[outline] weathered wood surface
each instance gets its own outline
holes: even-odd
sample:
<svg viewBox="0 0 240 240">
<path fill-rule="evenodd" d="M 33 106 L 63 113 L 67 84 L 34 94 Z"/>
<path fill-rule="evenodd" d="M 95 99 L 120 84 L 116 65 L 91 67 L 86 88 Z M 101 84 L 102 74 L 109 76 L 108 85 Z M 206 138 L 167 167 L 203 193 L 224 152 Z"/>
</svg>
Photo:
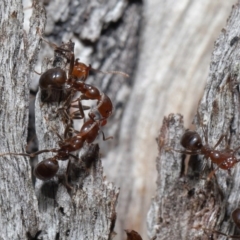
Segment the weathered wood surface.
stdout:
<svg viewBox="0 0 240 240">
<path fill-rule="evenodd" d="M 45 11 L 37 1 L 33 1 L 33 14 L 30 20 L 30 28 L 28 34 L 23 31 L 23 10 L 22 1 L 18 0 L 7 1 L 3 0 L 0 5 L 0 22 L 0 56 L 1 54 L 0 75 L 1 116 L 0 139 L 1 139 L 0 152 L 24 152 L 26 143 L 28 116 L 29 92 L 29 87 L 30 73 L 34 71 L 34 66 L 39 48 L 39 40 L 40 38 L 39 31 L 43 31 L 45 23 Z M 37 201 L 32 184 L 30 161 L 22 157 L 1 157 L 0 166 L 0 210 L 0 224 L 1 228 L 0 239 L 27 239 L 27 233 L 33 236 L 38 232 L 40 223 L 40 214 L 38 210 Z"/>
<path fill-rule="evenodd" d="M 236 164 L 234 168 L 229 171 L 218 170 L 215 177 L 208 181 L 206 178 L 211 171 L 209 162 L 207 171 L 202 172 L 201 167 L 202 157 L 195 157 L 190 160 L 189 167 L 187 175 L 183 176 L 184 157 L 182 154 L 169 150 L 166 148 L 182 149 L 180 145 L 180 139 L 184 131 L 182 116 L 172 114 L 165 118 L 157 142 L 158 142 L 159 154 L 157 160 L 157 168 L 158 172 L 156 197 L 153 200 L 148 216 L 148 230 L 151 237 L 155 236 L 159 239 L 208 239 L 213 234 L 212 239 L 227 239 L 227 237 L 218 234 L 214 234 L 210 231 L 204 232 L 199 226 L 206 228 L 218 230 L 226 234 L 233 234 L 235 227 L 231 217 L 231 212 L 236 208 L 240 206 L 239 191 L 240 187 L 240 181 L 239 177 L 240 165 Z M 239 147 L 239 128 L 240 124 L 239 117 L 239 81 L 240 77 L 239 73 L 239 58 L 240 54 L 238 36 L 240 36 L 239 24 L 240 16 L 240 1 L 233 8 L 226 27 L 224 27 L 214 46 L 207 83 L 198 110 L 201 119 L 195 118 L 197 132 L 205 139 L 200 122 L 201 120 L 208 133 L 208 141 L 211 147 L 215 145 L 222 134 L 227 134 L 227 143 L 224 139 L 217 149 L 224 149 L 228 143 L 233 150 Z M 234 156 L 239 157 L 239 150 Z"/>
</svg>

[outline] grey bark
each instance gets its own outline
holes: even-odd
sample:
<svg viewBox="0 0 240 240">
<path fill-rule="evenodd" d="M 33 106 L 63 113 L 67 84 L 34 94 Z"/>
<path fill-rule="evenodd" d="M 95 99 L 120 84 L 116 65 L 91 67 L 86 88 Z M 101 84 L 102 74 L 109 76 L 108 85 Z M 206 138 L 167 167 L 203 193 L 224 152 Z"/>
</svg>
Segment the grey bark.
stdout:
<svg viewBox="0 0 240 240">
<path fill-rule="evenodd" d="M 23 15 L 23 7 L 21 1 L 1 1 L 1 32 L 1 49 L 0 79 L 1 85 L 1 122 L 0 137 L 1 141 L 0 152 L 24 152 L 26 140 L 28 118 L 29 84 L 30 75 L 33 71 L 39 47 L 40 33 L 43 31 L 45 23 L 45 12 L 38 1 L 33 1 L 33 13 L 30 22 L 30 28 L 28 33 L 24 32 L 23 25 L 24 16 Z M 8 156 L 1 159 L 0 164 L 1 168 L 0 175 L 1 182 L 0 201 L 1 210 L 0 223 L 1 228 L 0 239 L 26 239 L 28 234 L 34 236 L 39 229 L 40 215 L 38 208 L 37 201 L 32 184 L 30 161 L 22 157 Z"/>
<path fill-rule="evenodd" d="M 159 150 L 157 161 L 157 167 L 158 173 L 156 194 L 152 202 L 150 210 L 148 214 L 148 228 L 149 236 L 158 239 L 210 239 L 227 239 L 227 237 L 210 231 L 203 231 L 202 227 L 220 231 L 226 234 L 233 234 L 235 226 L 231 217 L 231 212 L 239 206 L 239 190 L 240 186 L 239 177 L 240 165 L 236 164 L 230 171 L 225 171 L 221 169 L 216 171 L 216 175 L 209 180 L 207 178 L 212 170 L 210 159 L 204 172 L 200 163 L 207 160 L 200 156 L 190 159 L 189 163 L 183 161 L 184 155 L 169 149 L 183 149 L 180 145 L 180 140 L 184 131 L 182 115 L 171 115 L 165 118 L 157 141 Z M 231 149 L 235 149 L 239 147 L 239 56 L 239 37 L 240 2 L 238 1 L 233 7 L 226 26 L 223 30 L 215 43 L 210 65 L 210 70 L 203 96 L 200 102 L 198 109 L 200 117 L 195 117 L 195 123 L 197 132 L 201 135 L 204 143 L 206 143 L 201 125 L 201 121 L 207 133 L 209 146 L 214 146 L 222 134 L 227 134 L 227 141 L 223 140 L 217 149 L 224 150 L 229 145 Z M 188 172 L 184 174 L 183 169 L 188 166 Z M 238 158 L 239 150 L 234 154 Z M 214 164 L 214 168 L 218 167 Z"/>
</svg>

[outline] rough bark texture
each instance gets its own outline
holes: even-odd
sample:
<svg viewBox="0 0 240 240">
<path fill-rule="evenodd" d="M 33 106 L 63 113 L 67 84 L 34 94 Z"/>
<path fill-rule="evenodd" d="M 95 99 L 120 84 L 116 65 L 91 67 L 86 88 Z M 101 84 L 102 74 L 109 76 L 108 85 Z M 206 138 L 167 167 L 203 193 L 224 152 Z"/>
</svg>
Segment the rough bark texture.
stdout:
<svg viewBox="0 0 240 240">
<path fill-rule="evenodd" d="M 45 11 L 37 1 L 33 1 L 33 14 L 30 20 L 30 28 L 28 34 L 23 31 L 23 10 L 22 1 L 1 1 L 1 14 L 0 18 L 1 22 L 0 28 L 1 38 L 0 44 L 1 58 L 0 70 L 1 100 L 1 119 L 0 140 L 1 138 L 0 152 L 23 152 L 26 144 L 26 140 L 28 117 L 29 91 L 29 84 L 30 74 L 33 70 L 34 65 L 39 48 L 38 46 L 40 37 L 39 32 L 43 31 L 45 22 Z M 22 157 L 2 157 L 0 163 L 0 177 L 1 181 L 0 188 L 0 203 L 1 213 L 0 222 L 1 228 L 0 239 L 27 239 L 27 233 L 33 236 L 39 231 L 40 217 L 37 205 L 37 201 L 32 184 L 31 171 L 29 160 Z"/>
<path fill-rule="evenodd" d="M 201 228 L 205 228 L 218 230 L 226 234 L 233 234 L 235 226 L 231 218 L 231 213 L 235 208 L 239 207 L 239 192 L 240 184 L 239 177 L 240 165 L 236 164 L 230 171 L 225 171 L 221 169 L 216 172 L 216 176 L 207 181 L 207 177 L 211 170 L 209 160 L 206 171 L 202 171 L 200 163 L 204 160 L 201 156 L 191 158 L 189 164 L 183 161 L 184 157 L 179 153 L 173 151 L 169 151 L 169 148 L 176 149 L 181 149 L 180 143 L 180 139 L 184 131 L 182 116 L 172 114 L 165 118 L 158 139 L 159 154 L 157 160 L 157 168 L 158 172 L 156 197 L 153 200 L 148 216 L 148 226 L 149 236 L 158 239 L 209 239 L 210 235 L 214 239 L 227 239 L 227 237 L 208 231 L 204 232 Z M 229 143 L 230 149 L 236 149 L 239 145 L 239 108 L 240 104 L 239 93 L 239 56 L 240 56 L 238 36 L 240 35 L 239 27 L 240 11 L 240 1 L 233 8 L 226 27 L 222 31 L 215 44 L 210 66 L 210 71 L 204 93 L 198 109 L 200 117 L 195 118 L 197 132 L 202 136 L 204 143 L 205 141 L 203 132 L 200 122 L 202 121 L 207 133 L 209 145 L 213 147 L 223 133 L 227 135 L 227 143 L 224 139 L 218 147 L 218 149 L 224 150 Z M 188 173 L 184 175 L 184 169 L 188 164 Z M 239 150 L 234 156 L 239 157 Z"/>
</svg>

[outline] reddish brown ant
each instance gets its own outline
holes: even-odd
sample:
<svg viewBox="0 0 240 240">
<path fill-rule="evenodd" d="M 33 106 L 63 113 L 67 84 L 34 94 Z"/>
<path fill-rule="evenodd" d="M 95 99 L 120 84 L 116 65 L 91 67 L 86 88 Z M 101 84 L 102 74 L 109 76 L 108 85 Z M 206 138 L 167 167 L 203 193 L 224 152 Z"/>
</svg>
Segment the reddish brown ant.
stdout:
<svg viewBox="0 0 240 240">
<path fill-rule="evenodd" d="M 58 160 L 68 160 L 70 156 L 76 159 L 78 159 L 77 157 L 70 153 L 81 149 L 84 143 L 92 143 L 97 137 L 100 130 L 100 126 L 102 125 L 102 121 L 106 120 L 98 120 L 88 119 L 83 125 L 79 132 L 77 131 L 73 131 L 77 134 L 75 136 L 67 138 L 63 140 L 58 133 L 57 135 L 62 140 L 58 142 L 60 148 L 47 149 L 43 150 L 33 153 L 29 154 L 23 153 L 8 153 L 0 154 L 0 156 L 11 155 L 18 155 L 32 157 L 32 158 L 40 154 L 47 152 L 52 152 L 57 154 L 54 157 L 46 159 L 37 164 L 34 169 L 34 173 L 37 178 L 43 180 L 48 180 L 55 176 L 58 171 L 59 167 Z M 106 138 L 103 133 L 103 140 L 107 140 L 112 137 Z"/>
<path fill-rule="evenodd" d="M 96 138 L 100 130 L 100 127 L 105 125 L 109 116 L 111 115 L 113 107 L 110 99 L 106 94 L 102 93 L 95 87 L 85 83 L 90 70 L 98 71 L 78 61 L 78 59 L 74 60 L 74 55 L 73 51 L 63 47 L 59 47 L 53 44 L 49 45 L 54 46 L 55 52 L 63 54 L 70 63 L 69 71 L 67 76 L 66 71 L 59 67 L 49 69 L 40 76 L 39 84 L 41 89 L 60 89 L 67 85 L 70 90 L 81 92 L 81 96 L 76 100 L 71 102 L 73 96 L 71 92 L 63 109 L 65 117 L 72 122 L 67 121 L 68 137 L 63 139 L 57 134 L 61 141 L 59 141 L 59 148 L 47 149 L 30 154 L 20 153 L 21 154 L 13 153 L 1 154 L 0 156 L 9 155 L 21 155 L 30 157 L 34 157 L 45 152 L 52 152 L 57 154 L 54 157 L 43 160 L 34 168 L 34 173 L 36 177 L 42 180 L 47 180 L 55 176 L 59 168 L 58 160 L 66 160 L 71 156 L 77 158 L 70 153 L 82 148 L 84 143 L 92 143 Z M 72 134 L 69 135 L 73 119 L 80 119 L 84 118 L 84 110 L 89 109 L 89 107 L 82 106 L 81 100 L 97 100 L 97 105 L 89 114 L 90 119 L 84 123 L 79 132 L 73 129 Z M 78 108 L 78 110 L 71 114 L 67 112 L 71 107 Z M 105 72 L 107 73 L 120 74 L 127 76 L 126 74 L 119 72 Z M 74 105 L 72 104 L 78 100 L 78 105 Z M 68 45 L 71 47 L 73 43 L 70 41 Z M 105 137 L 103 133 L 103 139 L 106 140 Z"/>
<path fill-rule="evenodd" d="M 222 235 L 228 237 L 226 238 L 240 239 L 240 235 L 228 235 L 217 230 L 212 229 L 204 228 L 200 226 L 196 226 L 198 227 L 192 227 L 197 230 L 202 229 L 204 231 L 206 231 Z M 235 224 L 237 228 L 240 228 L 240 208 L 238 208 L 234 210 L 231 215 L 232 219 Z"/>
<path fill-rule="evenodd" d="M 58 88 L 66 84 L 72 89 L 82 93 L 79 100 L 97 100 L 97 105 L 94 110 L 89 113 L 89 118 L 95 118 L 97 112 L 100 114 L 101 118 L 108 118 L 112 114 L 113 106 L 111 101 L 109 97 L 105 94 L 101 92 L 95 87 L 89 84 L 86 84 L 85 82 L 89 74 L 90 69 L 91 70 L 103 73 L 118 74 L 122 75 L 125 77 L 129 77 L 128 75 L 122 72 L 116 71 L 111 71 L 105 72 L 92 68 L 91 65 L 88 66 L 81 62 L 79 62 L 79 59 L 74 60 L 75 56 L 73 52 L 67 49 L 59 47 L 54 44 L 50 43 L 43 39 L 45 41 L 49 44 L 54 48 L 56 52 L 65 53 L 66 57 L 70 63 L 70 69 L 69 67 L 68 77 L 66 76 L 66 72 L 59 67 L 55 68 L 49 69 L 41 76 L 39 82 L 40 88 L 44 89 L 49 88 Z"/>
<path fill-rule="evenodd" d="M 212 176 L 218 168 L 220 168 L 224 170 L 228 170 L 232 168 L 234 165 L 240 161 L 235 156 L 236 153 L 240 147 L 238 147 L 234 150 L 231 149 L 227 146 L 225 149 L 221 150 L 216 150 L 217 146 L 221 143 L 223 139 L 227 135 L 222 135 L 219 139 L 218 141 L 213 148 L 209 146 L 207 135 L 201 123 L 201 125 L 203 130 L 205 141 L 205 145 L 203 144 L 202 139 L 199 134 L 195 131 L 186 131 L 183 135 L 180 142 L 181 144 L 185 149 L 186 150 L 174 150 L 176 151 L 184 154 L 195 155 L 201 154 L 205 156 L 206 158 L 210 158 L 213 163 L 217 164 L 217 168 L 214 170 L 209 174 L 209 178 L 213 177 Z M 198 117 L 200 120 L 199 114 L 198 112 Z"/>
</svg>

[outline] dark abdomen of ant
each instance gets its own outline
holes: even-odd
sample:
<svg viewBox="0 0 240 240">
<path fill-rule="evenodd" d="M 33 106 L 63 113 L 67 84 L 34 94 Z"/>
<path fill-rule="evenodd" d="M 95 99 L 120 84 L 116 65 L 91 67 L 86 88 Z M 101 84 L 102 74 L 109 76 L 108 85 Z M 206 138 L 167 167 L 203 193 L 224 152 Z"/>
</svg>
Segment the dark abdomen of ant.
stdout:
<svg viewBox="0 0 240 240">
<path fill-rule="evenodd" d="M 34 169 L 34 174 L 37 178 L 45 181 L 50 179 L 55 176 L 59 168 L 58 160 L 51 158 L 48 159 L 44 160 L 37 164 Z"/>
<path fill-rule="evenodd" d="M 202 143 L 201 138 L 197 132 L 193 131 L 188 131 L 186 132 L 185 132 L 181 139 L 181 142 L 180 142 L 182 146 L 186 149 L 190 151 L 199 151 L 201 149 L 202 145 Z"/>
<path fill-rule="evenodd" d="M 61 88 L 66 81 L 67 79 L 66 72 L 62 69 L 58 67 L 50 69 L 49 69 L 41 75 L 41 76 L 39 80 L 39 85 L 41 89 L 56 88 Z"/>
</svg>

